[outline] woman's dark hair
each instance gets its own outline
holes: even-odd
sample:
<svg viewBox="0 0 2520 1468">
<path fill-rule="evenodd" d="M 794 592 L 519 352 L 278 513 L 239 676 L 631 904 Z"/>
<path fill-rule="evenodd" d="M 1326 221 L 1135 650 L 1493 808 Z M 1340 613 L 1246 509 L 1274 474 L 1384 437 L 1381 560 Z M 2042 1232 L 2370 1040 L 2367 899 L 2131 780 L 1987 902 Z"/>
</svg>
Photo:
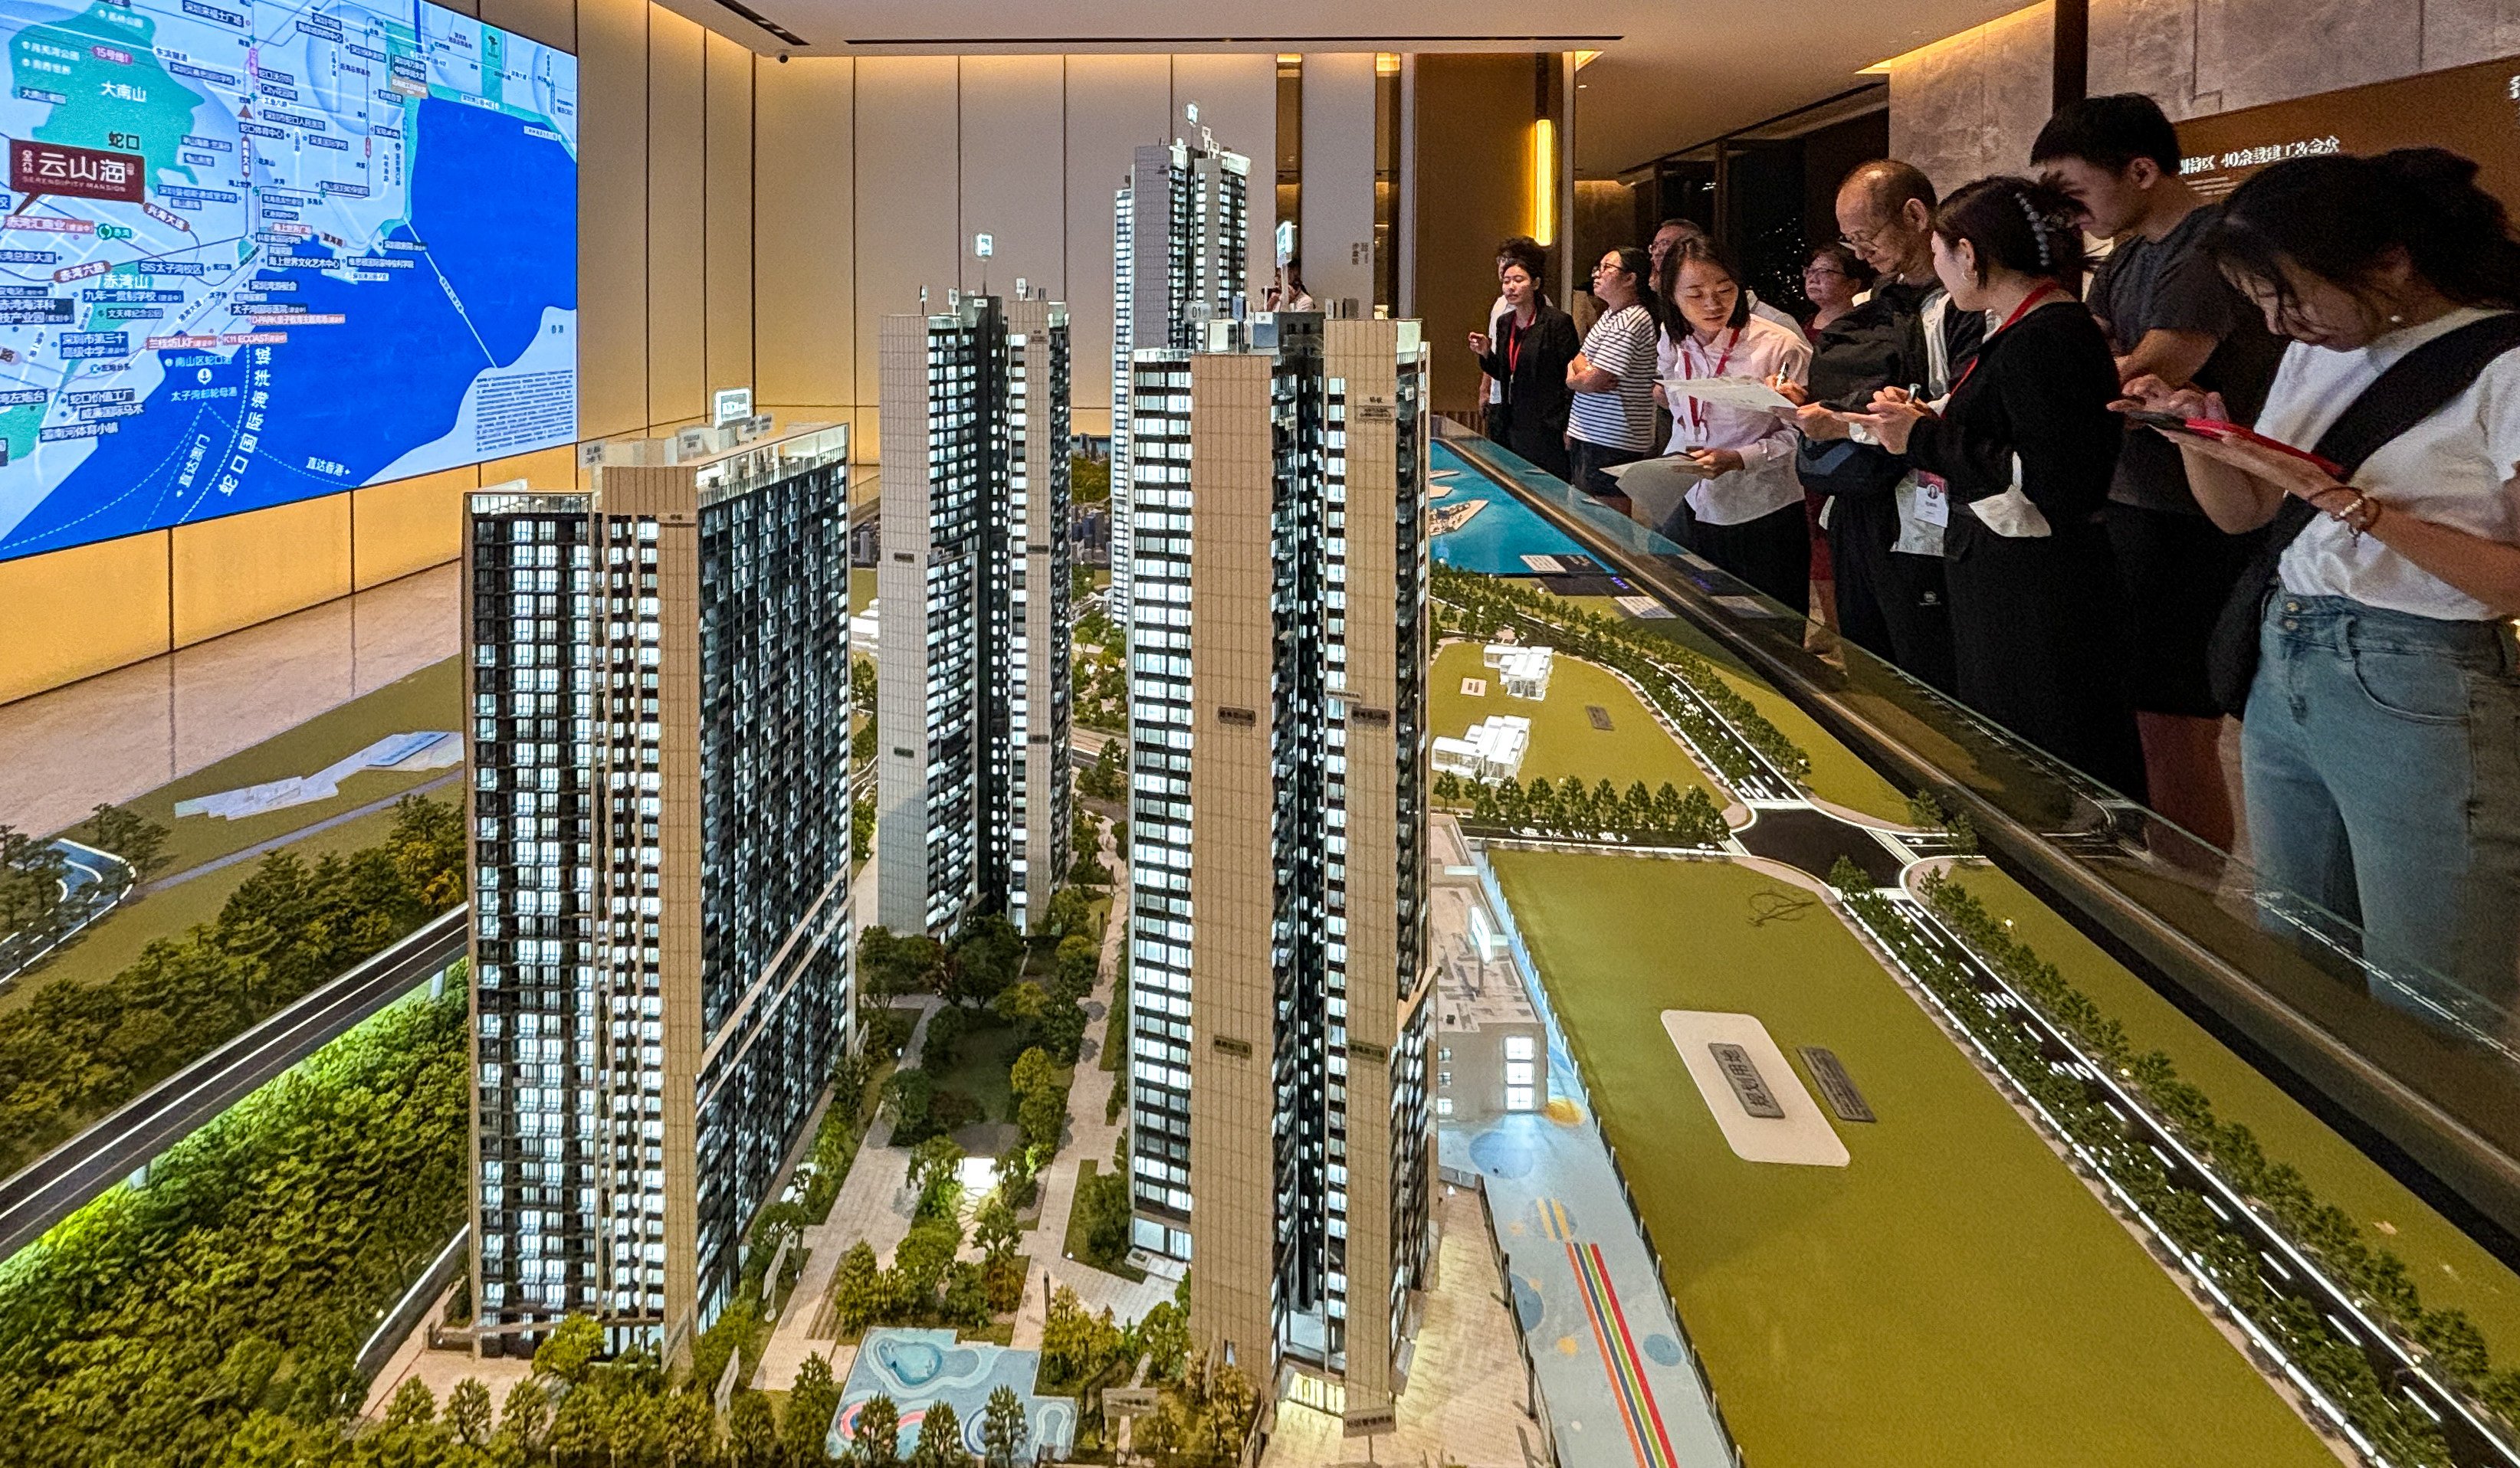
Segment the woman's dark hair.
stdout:
<svg viewBox="0 0 2520 1468">
<path fill-rule="evenodd" d="M 1652 292 L 1665 310 L 1659 324 L 1665 335 L 1675 340 L 1689 331 L 1675 298 L 1682 267 L 1690 260 L 1709 264 L 1724 272 L 1736 286 L 1736 303 L 1726 325 L 1736 330 L 1749 321 L 1752 292 L 1735 261 L 1710 238 L 1699 236 L 1681 240 L 1667 255 L 1654 279 Z"/>
<path fill-rule="evenodd" d="M 1860 289 L 1869 287 L 1877 278 L 1877 273 L 1849 246 L 1836 241 L 1816 245 L 1808 254 L 1806 264 L 1825 260 Z"/>
<path fill-rule="evenodd" d="M 1984 281 L 1992 268 L 2001 267 L 2038 278 L 2068 282 L 2077 280 L 2086 260 L 2083 240 L 2077 223 L 2080 207 L 2070 197 L 2045 182 L 2018 176 L 1994 176 L 1964 185 L 1946 199 L 1934 213 L 1933 232 L 1950 244 L 1968 243 L 1974 251 L 1979 280 Z"/>
<path fill-rule="evenodd" d="M 2477 163 L 2445 150 L 2419 147 L 2365 156 L 2339 155 L 2289 160 L 2270 165 L 2234 190 L 2200 244 L 2225 272 L 2264 284 L 2285 310 L 2293 304 L 2281 264 L 2285 263 L 2360 294 L 2390 250 L 2403 248 L 2425 283 L 2459 305 L 2520 306 L 2520 249 L 2502 202 L 2476 186 Z"/>
<path fill-rule="evenodd" d="M 1608 252 L 1617 256 L 1620 271 L 1636 280 L 1641 304 L 1659 331 L 1668 316 L 1668 305 L 1658 294 L 1653 286 L 1653 273 L 1650 258 L 1646 250 L 1629 245 Z"/>
<path fill-rule="evenodd" d="M 1506 265 L 1517 265 L 1537 284 L 1545 278 L 1546 251 L 1529 236 L 1516 236 L 1504 241 L 1498 248 L 1497 257 L 1501 268 Z"/>
</svg>

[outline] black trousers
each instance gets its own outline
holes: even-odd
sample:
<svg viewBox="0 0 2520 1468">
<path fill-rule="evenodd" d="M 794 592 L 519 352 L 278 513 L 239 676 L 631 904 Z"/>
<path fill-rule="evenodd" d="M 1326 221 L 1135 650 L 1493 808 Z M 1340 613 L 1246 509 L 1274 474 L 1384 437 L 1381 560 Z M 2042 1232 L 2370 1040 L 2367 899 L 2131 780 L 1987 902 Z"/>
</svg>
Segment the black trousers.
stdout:
<svg viewBox="0 0 2520 1468">
<path fill-rule="evenodd" d="M 1664 534 L 1708 561 L 1804 616 L 1809 617 L 1810 551 L 1808 523 L 1800 501 L 1745 522 L 1720 525 L 1697 519 L 1684 503 Z"/>
<path fill-rule="evenodd" d="M 1577 438 L 1569 441 L 1570 472 L 1566 478 L 1573 487 L 1618 508 L 1624 512 L 1631 501 L 1606 469 L 1634 463 L 1646 457 L 1644 452 L 1613 449 Z"/>
<path fill-rule="evenodd" d="M 1895 501 L 1887 494 L 1873 497 L 1836 496 L 1829 512 L 1828 534 L 1840 634 L 1921 682 L 1946 693 L 1958 692 L 1945 565 L 1940 557 L 1892 552 L 1900 531 Z"/>
<path fill-rule="evenodd" d="M 2130 696 L 2139 711 L 2203 718 L 2218 718 L 2223 711 L 2209 689 L 2206 649 L 2220 613 L 2264 540 L 2264 531 L 2228 535 L 2202 514 L 2169 512 L 2114 503 L 2104 506 L 2104 522 L 2123 592 Z"/>
<path fill-rule="evenodd" d="M 2117 578 L 2104 530 L 2096 522 L 2060 526 L 2049 537 L 2006 538 L 1987 528 L 1964 507 L 1955 505 L 1947 537 L 1947 569 L 1959 699 L 2008 731 L 2138 803 L 2146 796 L 2145 773 L 2133 706 L 2126 690 Z"/>
</svg>

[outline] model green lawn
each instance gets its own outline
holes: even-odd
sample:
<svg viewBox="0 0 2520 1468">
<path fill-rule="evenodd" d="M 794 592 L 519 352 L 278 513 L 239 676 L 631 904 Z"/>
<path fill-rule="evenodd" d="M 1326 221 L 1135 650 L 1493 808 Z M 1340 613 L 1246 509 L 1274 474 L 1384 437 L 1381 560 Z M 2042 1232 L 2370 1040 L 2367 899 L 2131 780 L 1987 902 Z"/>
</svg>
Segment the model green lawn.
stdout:
<svg viewBox="0 0 2520 1468">
<path fill-rule="evenodd" d="M 1732 798 L 1706 777 L 1623 682 L 1593 664 L 1562 656 L 1554 659 L 1547 699 L 1536 701 L 1508 696 L 1495 670 L 1484 665 L 1479 645 L 1457 641 L 1440 648 L 1430 673 L 1431 728 L 1437 735 L 1456 737 L 1490 716 L 1519 716 L 1532 720 L 1530 747 L 1517 778 L 1526 783 L 1541 777 L 1555 782 L 1574 775 L 1590 785 L 1605 778 L 1621 791 L 1640 779 L 1650 792 L 1667 781 L 1685 792 L 1693 785 L 1708 790 L 1721 806 Z M 1606 732 L 1594 726 L 1587 706 L 1605 709 L 1612 727 Z M 1488 690 L 1483 696 L 1462 693 L 1464 679 L 1484 680 Z"/>
<path fill-rule="evenodd" d="M 2500 1361 L 2520 1350 L 2520 1277 L 2348 1141 L 2011 879 L 1989 867 L 1972 866 L 1957 873 L 1957 881 L 1997 916 L 2013 922 L 2017 939 L 2035 950 L 2123 1028 L 2136 1050 L 2159 1049 L 2170 1057 L 2182 1078 L 2210 1096 L 2221 1119 L 2249 1126 L 2269 1159 L 2294 1166 L 2314 1193 L 2342 1209 L 2366 1231 L 2369 1242 L 2401 1256 L 2428 1308 L 2463 1310 Z"/>
<path fill-rule="evenodd" d="M 1811 760 L 1810 790 L 1816 798 L 1872 817 L 1905 824 L 1908 820 L 1906 797 L 1878 773 L 1847 749 L 1797 705 L 1741 663 L 1737 657 L 1692 624 L 1678 618 L 1633 619 L 1635 630 L 1664 637 L 1704 657 L 1782 734 L 1805 752 Z M 1622 618 L 1629 615 L 1614 598 L 1604 597 L 1562 598 L 1571 604 Z"/>
<path fill-rule="evenodd" d="M 1667 1283 L 1749 1460 L 1766 1468 L 1885 1468 L 2333 1465 L 2335 1458 L 2113 1216 L 1813 893 L 1732 864 L 1505 851 L 1493 860 L 1662 1264 Z M 1754 1013 L 1781 1048 L 1833 1048 L 1881 1120 L 1835 1127 L 1853 1157 L 1847 1169 L 1747 1164 L 1731 1151 L 1657 1017 L 1666 1008 Z"/>
</svg>

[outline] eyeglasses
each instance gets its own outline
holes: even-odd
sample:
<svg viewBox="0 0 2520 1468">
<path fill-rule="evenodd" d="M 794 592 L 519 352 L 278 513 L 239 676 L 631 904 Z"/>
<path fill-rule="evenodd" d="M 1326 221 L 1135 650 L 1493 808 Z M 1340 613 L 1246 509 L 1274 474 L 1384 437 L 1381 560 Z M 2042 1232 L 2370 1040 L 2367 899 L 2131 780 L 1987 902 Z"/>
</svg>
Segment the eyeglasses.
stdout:
<svg viewBox="0 0 2520 1468">
<path fill-rule="evenodd" d="M 1805 267 L 1802 273 L 1806 279 L 1814 276 L 1847 278 L 1847 273 L 1833 266 L 1819 264 L 1813 264 Z"/>
<path fill-rule="evenodd" d="M 1840 243 L 1860 250 L 1869 245 L 1879 239 L 1890 227 L 1888 223 L 1866 230 L 1849 231 L 1841 235 Z"/>
</svg>

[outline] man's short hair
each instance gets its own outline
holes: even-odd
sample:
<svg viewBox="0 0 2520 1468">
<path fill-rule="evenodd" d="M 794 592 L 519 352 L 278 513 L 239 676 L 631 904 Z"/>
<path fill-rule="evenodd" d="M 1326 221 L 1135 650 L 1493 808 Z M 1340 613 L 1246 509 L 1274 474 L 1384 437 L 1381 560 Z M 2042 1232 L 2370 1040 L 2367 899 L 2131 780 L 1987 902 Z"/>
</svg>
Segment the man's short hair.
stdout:
<svg viewBox="0 0 2520 1468">
<path fill-rule="evenodd" d="M 1519 265 L 1536 282 L 1544 278 L 1547 254 L 1545 249 L 1530 236 L 1515 236 L 1506 240 L 1498 246 L 1497 257 L 1501 269 L 1508 264 Z"/>
<path fill-rule="evenodd" d="M 1656 237 L 1666 230 L 1679 229 L 1683 240 L 1707 238 L 1707 231 L 1694 220 L 1683 217 L 1672 217 L 1660 221 L 1653 232 Z"/>
<path fill-rule="evenodd" d="M 2178 176 L 2182 156 L 2175 127 L 2152 97 L 2136 92 L 2088 98 L 2059 109 L 2042 128 L 2030 153 L 2033 165 L 2073 157 L 2112 173 L 2121 172 L 2137 158 L 2150 158 L 2166 175 Z"/>
<path fill-rule="evenodd" d="M 1861 189 L 1877 210 L 1885 216 L 1896 214 L 1912 200 L 1922 203 L 1929 213 L 1939 205 L 1939 196 L 1931 181 L 1921 169 L 1902 159 L 1880 158 L 1860 164 L 1848 173 L 1840 187 L 1842 192 L 1848 189 Z"/>
</svg>

